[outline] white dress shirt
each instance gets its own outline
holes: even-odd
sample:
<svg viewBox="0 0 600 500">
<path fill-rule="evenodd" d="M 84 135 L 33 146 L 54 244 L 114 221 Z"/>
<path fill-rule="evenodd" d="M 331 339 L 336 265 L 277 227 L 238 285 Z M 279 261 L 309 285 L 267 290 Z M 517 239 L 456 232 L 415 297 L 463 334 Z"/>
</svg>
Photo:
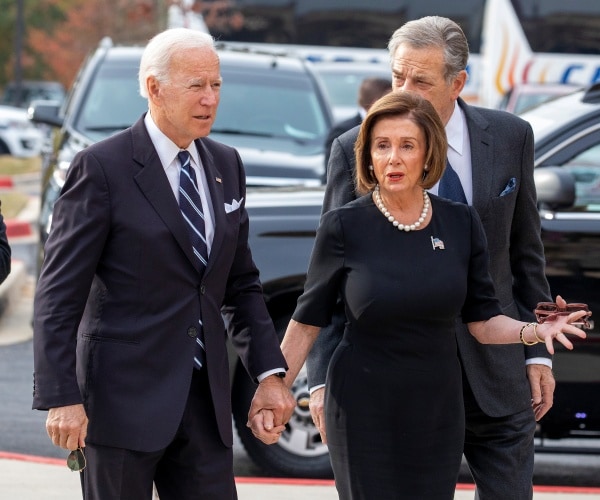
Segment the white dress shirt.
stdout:
<svg viewBox="0 0 600 500">
<path fill-rule="evenodd" d="M 150 112 L 148 112 L 145 117 L 144 121 L 152 142 L 157 152 L 162 165 L 164 169 L 175 197 L 178 203 L 179 197 L 179 181 L 181 166 L 177 156 L 181 149 L 166 136 L 158 127 L 152 119 Z M 205 220 L 205 233 L 208 255 L 210 255 L 211 248 L 214 237 L 214 211 L 209 191 L 207 187 L 207 180 L 205 171 L 201 164 L 195 142 L 192 141 L 187 149 L 191 157 L 191 166 L 195 172 Z"/>
</svg>

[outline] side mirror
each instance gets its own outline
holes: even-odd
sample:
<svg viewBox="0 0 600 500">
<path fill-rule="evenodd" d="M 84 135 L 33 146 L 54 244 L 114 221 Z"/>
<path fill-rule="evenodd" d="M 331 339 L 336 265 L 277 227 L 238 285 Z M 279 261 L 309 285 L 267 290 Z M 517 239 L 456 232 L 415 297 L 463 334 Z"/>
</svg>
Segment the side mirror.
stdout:
<svg viewBox="0 0 600 500">
<path fill-rule="evenodd" d="M 573 176 L 567 169 L 559 167 L 550 166 L 548 167 L 539 167 L 534 169 L 534 180 L 536 187 L 538 203 L 547 207 L 553 210 L 571 207 L 575 204 L 576 196 L 576 191 L 575 180 Z"/>
<path fill-rule="evenodd" d="M 63 121 L 59 116 L 59 111 L 61 106 L 60 102 L 53 100 L 33 100 L 30 104 L 27 111 L 28 117 L 32 122 L 37 123 L 50 125 L 54 127 L 62 127 Z"/>
</svg>

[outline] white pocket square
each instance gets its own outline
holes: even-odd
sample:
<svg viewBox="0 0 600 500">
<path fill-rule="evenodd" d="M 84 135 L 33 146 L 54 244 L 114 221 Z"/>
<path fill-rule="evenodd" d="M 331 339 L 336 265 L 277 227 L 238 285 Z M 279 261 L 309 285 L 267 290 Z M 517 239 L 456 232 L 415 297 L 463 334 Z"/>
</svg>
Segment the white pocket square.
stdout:
<svg viewBox="0 0 600 500">
<path fill-rule="evenodd" d="M 225 211 L 226 213 L 230 213 L 238 209 L 239 209 L 240 206 L 244 198 L 241 198 L 239 201 L 235 200 L 236 199 L 232 200 L 231 204 L 225 203 L 224 205 Z"/>
</svg>

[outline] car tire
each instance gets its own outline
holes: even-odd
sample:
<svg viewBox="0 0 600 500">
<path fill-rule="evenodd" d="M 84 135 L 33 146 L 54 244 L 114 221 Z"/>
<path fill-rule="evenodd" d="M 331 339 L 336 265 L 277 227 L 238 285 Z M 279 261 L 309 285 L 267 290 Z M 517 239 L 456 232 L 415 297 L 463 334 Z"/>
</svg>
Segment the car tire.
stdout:
<svg viewBox="0 0 600 500">
<path fill-rule="evenodd" d="M 302 370 L 296 380 L 292 389 L 298 404 L 295 411 L 278 443 L 273 445 L 265 445 L 255 437 L 246 425 L 249 407 L 257 387 L 240 364 L 236 370 L 232 392 L 233 416 L 237 433 L 247 453 L 256 465 L 268 476 L 281 477 L 331 479 L 333 475 L 327 448 L 321 441 L 320 436 L 312 421 L 308 407 L 308 387 L 305 370 Z M 281 340 L 289 319 L 288 316 L 274 321 Z"/>
</svg>

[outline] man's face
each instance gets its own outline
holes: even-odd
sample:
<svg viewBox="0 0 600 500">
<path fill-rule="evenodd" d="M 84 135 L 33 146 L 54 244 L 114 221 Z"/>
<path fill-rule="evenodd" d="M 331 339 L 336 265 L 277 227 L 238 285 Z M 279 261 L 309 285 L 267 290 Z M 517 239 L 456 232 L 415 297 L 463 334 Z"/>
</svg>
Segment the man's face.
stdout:
<svg viewBox="0 0 600 500">
<path fill-rule="evenodd" d="M 461 72 L 449 85 L 444 76 L 444 62 L 442 49 L 436 48 L 424 48 L 416 49 L 402 43 L 397 49 L 392 62 L 393 91 L 412 91 L 427 99 L 435 108 L 445 125 L 449 120 L 454 109 L 455 102 L 463 88 L 466 80 L 466 72 Z"/>
<path fill-rule="evenodd" d="M 155 78 L 150 78 L 147 84 L 149 89 L 150 109 L 153 119 L 162 132 L 166 135 L 181 148 L 186 148 L 194 139 L 208 135 L 214 122 L 220 98 L 221 81 L 219 60 L 215 52 L 209 48 L 187 49 L 172 57 L 169 74 L 169 81 L 160 83 Z"/>
</svg>

